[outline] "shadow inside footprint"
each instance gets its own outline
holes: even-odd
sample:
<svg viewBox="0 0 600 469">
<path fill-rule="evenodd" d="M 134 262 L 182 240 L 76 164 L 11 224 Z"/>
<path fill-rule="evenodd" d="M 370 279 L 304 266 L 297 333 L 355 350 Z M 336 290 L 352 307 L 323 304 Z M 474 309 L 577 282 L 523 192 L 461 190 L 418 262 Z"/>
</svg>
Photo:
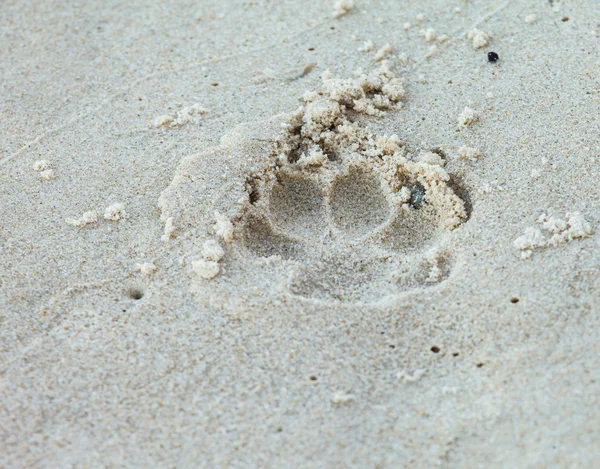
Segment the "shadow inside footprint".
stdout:
<svg viewBox="0 0 600 469">
<path fill-rule="evenodd" d="M 284 174 L 279 177 L 272 190 L 270 197 L 270 213 L 274 224 L 283 231 L 305 239 L 312 239 L 319 238 L 325 231 L 326 222 L 323 197 L 323 193 L 315 181 L 298 175 Z"/>
<path fill-rule="evenodd" d="M 393 292 L 395 283 L 389 273 L 389 267 L 385 261 L 368 255 L 359 255 L 344 250 L 325 254 L 318 260 L 309 265 L 299 264 L 292 273 L 288 286 L 290 292 L 303 297 L 324 300 L 335 300 L 344 302 L 365 301 L 375 301 Z"/>
<path fill-rule="evenodd" d="M 286 260 L 293 260 L 302 257 L 302 248 L 295 242 L 282 235 L 275 233 L 269 224 L 262 216 L 253 214 L 248 216 L 245 221 L 242 231 L 243 240 L 245 247 L 260 257 L 266 257 L 279 256 Z"/>
<path fill-rule="evenodd" d="M 354 238 L 365 236 L 386 221 L 390 212 L 389 205 L 381 187 L 380 178 L 370 170 L 355 167 L 351 167 L 347 173 L 339 177 L 334 181 L 331 191 L 331 215 L 336 226 L 348 236 Z"/>
<path fill-rule="evenodd" d="M 426 203 L 422 203 L 417 209 L 411 205 L 406 209 L 399 209 L 391 223 L 378 236 L 382 245 L 387 247 L 394 251 L 406 253 L 423 248 L 436 233 L 440 223 L 439 217 L 435 209 Z"/>
</svg>

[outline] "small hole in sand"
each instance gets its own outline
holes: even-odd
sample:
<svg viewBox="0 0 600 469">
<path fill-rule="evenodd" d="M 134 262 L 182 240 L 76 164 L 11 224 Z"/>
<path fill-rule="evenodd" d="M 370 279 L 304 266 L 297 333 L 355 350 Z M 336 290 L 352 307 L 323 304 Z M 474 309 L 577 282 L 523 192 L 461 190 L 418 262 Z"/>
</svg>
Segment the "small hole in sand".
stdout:
<svg viewBox="0 0 600 469">
<path fill-rule="evenodd" d="M 143 297 L 143 293 L 141 290 L 133 288 L 135 289 L 129 289 L 129 297 L 135 300 L 139 300 Z"/>
<path fill-rule="evenodd" d="M 434 353 L 438 353 L 440 352 L 440 348 L 437 346 L 433 346 L 432 345 L 431 350 Z"/>
<path fill-rule="evenodd" d="M 515 304 L 519 302 L 519 298 L 514 297 L 510 299 L 511 303 Z"/>
</svg>

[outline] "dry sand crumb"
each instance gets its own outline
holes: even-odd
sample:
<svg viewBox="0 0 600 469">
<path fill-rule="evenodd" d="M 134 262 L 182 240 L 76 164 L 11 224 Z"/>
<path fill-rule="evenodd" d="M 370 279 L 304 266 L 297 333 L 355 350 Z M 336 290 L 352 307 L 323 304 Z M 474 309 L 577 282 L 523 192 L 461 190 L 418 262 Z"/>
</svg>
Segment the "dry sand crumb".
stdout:
<svg viewBox="0 0 600 469">
<path fill-rule="evenodd" d="M 224 215 L 219 212 L 214 212 L 215 220 L 214 229 L 217 236 L 227 243 L 230 243 L 233 239 L 234 228 L 232 222 Z"/>
<path fill-rule="evenodd" d="M 65 222 L 76 227 L 84 227 L 84 226 L 97 223 L 99 218 L 95 211 L 87 211 L 82 214 L 81 218 L 76 219 L 70 218 L 65 219 Z"/>
<path fill-rule="evenodd" d="M 562 219 L 557 217 L 549 217 L 544 213 L 538 218 L 537 223 L 541 225 L 541 229 L 536 227 L 529 227 L 525 230 L 524 234 L 516 239 L 513 244 L 517 249 L 521 250 L 521 257 L 525 259 L 531 257 L 532 249 L 560 245 L 568 242 L 574 239 L 582 239 L 591 236 L 594 232 L 592 226 L 583 216 L 580 212 L 566 213 L 566 218 Z M 548 233 L 544 234 L 542 230 Z"/>
<path fill-rule="evenodd" d="M 421 13 L 416 16 L 416 21 L 419 23 L 421 23 L 425 21 L 426 20 L 426 16 L 425 15 Z"/>
<path fill-rule="evenodd" d="M 218 263 L 219 262 L 202 259 L 200 259 L 192 262 L 192 270 L 201 277 L 205 279 L 213 279 L 218 275 L 220 271 L 220 267 Z"/>
<path fill-rule="evenodd" d="M 162 127 L 167 125 L 173 121 L 173 117 L 172 117 L 168 115 L 161 115 L 163 116 L 159 116 L 154 120 L 153 125 L 157 128 Z"/>
<path fill-rule="evenodd" d="M 476 111 L 469 107 L 465 107 L 459 116 L 458 121 L 459 125 L 466 126 L 470 125 L 478 120 L 479 120 L 479 116 Z"/>
<path fill-rule="evenodd" d="M 166 242 L 167 241 L 174 237 L 175 230 L 174 221 L 173 217 L 168 217 L 165 222 L 164 231 L 162 236 L 161 239 Z"/>
<path fill-rule="evenodd" d="M 329 95 L 329 99 L 323 99 L 312 101 L 303 109 L 304 133 L 314 135 L 313 142 L 318 142 L 321 138 L 320 134 L 343 115 L 347 106 L 357 112 L 369 115 L 382 115 L 384 111 L 390 109 L 397 103 L 404 98 L 405 93 L 401 80 L 391 73 L 388 62 L 384 61 L 378 73 L 372 73 L 368 75 L 363 73 L 358 73 L 356 79 L 334 79 L 328 71 L 323 74 L 323 86 Z M 339 129 L 343 132 L 349 132 L 351 128 L 343 126 Z"/>
<path fill-rule="evenodd" d="M 46 170 L 50 168 L 51 167 L 51 163 L 47 160 L 37 160 L 39 161 L 35 161 L 32 167 L 33 170 L 37 172 L 41 172 Z"/>
<path fill-rule="evenodd" d="M 138 270 L 142 275 L 149 276 L 157 270 L 156 266 L 151 262 L 147 262 L 145 263 L 137 264 L 136 266 L 136 270 Z"/>
<path fill-rule="evenodd" d="M 376 53 L 373 59 L 373 60 L 377 62 L 382 61 L 385 57 L 393 52 L 393 47 L 388 43 L 381 47 Z"/>
<path fill-rule="evenodd" d="M 203 245 L 202 252 L 203 258 L 206 260 L 217 261 L 217 262 L 221 260 L 225 254 L 224 250 L 217 240 L 211 239 L 205 241 Z"/>
<path fill-rule="evenodd" d="M 405 22 L 403 25 L 403 29 L 406 31 L 408 31 L 412 26 L 410 22 Z"/>
<path fill-rule="evenodd" d="M 56 177 L 56 175 L 53 169 L 51 168 L 40 172 L 40 178 L 44 180 L 47 180 L 52 179 Z"/>
<path fill-rule="evenodd" d="M 105 209 L 104 215 L 104 219 L 112 221 L 118 221 L 127 218 L 127 214 L 124 208 L 124 205 L 120 203 L 116 203 L 109 206 Z"/>
<path fill-rule="evenodd" d="M 458 151 L 458 154 L 454 156 L 453 160 L 469 160 L 474 161 L 478 159 L 482 156 L 482 152 L 478 149 L 473 147 L 461 146 Z"/>
<path fill-rule="evenodd" d="M 332 398 L 332 402 L 337 405 L 341 405 L 346 404 L 353 401 L 355 398 L 355 396 L 351 394 L 341 392 L 337 392 L 333 394 Z"/>
<path fill-rule="evenodd" d="M 530 24 L 534 23 L 537 19 L 537 16 L 534 14 L 530 14 L 526 16 L 524 20 L 526 22 L 524 23 Z"/>
<path fill-rule="evenodd" d="M 477 49 L 487 46 L 489 44 L 490 36 L 489 34 L 476 28 L 474 28 L 467 33 L 467 39 L 472 42 L 474 48 Z"/>
<path fill-rule="evenodd" d="M 424 152 L 419 155 L 419 156 L 418 160 L 422 162 L 434 165 L 444 166 L 445 162 L 441 156 L 437 153 L 431 152 Z"/>
<path fill-rule="evenodd" d="M 334 6 L 334 10 L 332 14 L 332 18 L 338 18 L 345 15 L 352 10 L 355 6 L 354 0 L 338 0 Z"/>
<path fill-rule="evenodd" d="M 369 52 L 375 49 L 375 44 L 372 40 L 368 40 L 364 42 L 362 46 L 357 49 L 360 52 Z"/>
<path fill-rule="evenodd" d="M 296 164 L 300 167 L 317 167 L 327 165 L 328 161 L 329 161 L 326 154 L 320 148 L 316 147 L 311 149 L 308 153 L 302 154 L 300 158 Z"/>
<path fill-rule="evenodd" d="M 435 30 L 431 28 L 426 29 L 428 30 L 421 29 L 420 31 L 420 35 L 424 38 L 426 42 L 431 42 L 435 40 L 437 36 Z"/>
<path fill-rule="evenodd" d="M 56 176 L 54 171 L 51 167 L 50 161 L 46 160 L 39 160 L 33 163 L 32 169 L 39 173 L 41 179 L 46 180 L 52 179 Z"/>
<path fill-rule="evenodd" d="M 182 126 L 190 122 L 199 122 L 200 118 L 209 111 L 198 104 L 195 104 L 191 106 L 183 108 L 174 115 L 165 115 L 157 117 L 154 121 L 154 127 L 157 128 L 168 126 L 172 128 Z"/>
</svg>

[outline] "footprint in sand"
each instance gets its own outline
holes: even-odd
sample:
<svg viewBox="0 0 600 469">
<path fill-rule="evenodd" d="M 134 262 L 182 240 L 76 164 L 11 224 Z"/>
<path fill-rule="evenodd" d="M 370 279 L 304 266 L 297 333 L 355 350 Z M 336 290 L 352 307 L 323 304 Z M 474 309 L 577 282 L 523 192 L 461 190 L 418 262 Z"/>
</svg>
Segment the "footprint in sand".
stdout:
<svg viewBox="0 0 600 469">
<path fill-rule="evenodd" d="M 306 172 L 296 169 L 280 170 L 274 180 L 257 190 L 258 199 L 248 207 L 239 223 L 239 244 L 256 256 L 264 258 L 276 257 L 290 265 L 286 288 L 292 293 L 303 297 L 345 301 L 374 301 L 391 293 L 440 282 L 450 273 L 446 256 L 435 254 L 432 248 L 443 229 L 442 222 L 443 215 L 435 204 L 427 202 L 427 192 L 418 180 L 407 172 L 394 176 L 403 179 L 401 190 L 396 194 L 381 174 L 381 165 L 376 161 L 362 160 L 358 157 L 355 161 L 331 163 L 317 171 Z"/>
<path fill-rule="evenodd" d="M 384 62 L 380 71 L 348 80 L 340 80 L 325 76 L 321 93 L 306 93 L 303 105 L 293 114 L 251 127 L 240 128 L 224 139 L 221 146 L 186 160 L 170 187 L 161 197 L 162 219 L 180 220 L 190 226 L 190 217 L 196 217 L 201 228 L 197 236 L 216 237 L 211 216 L 215 209 L 228 214 L 233 225 L 233 237 L 223 241 L 227 251 L 219 266 L 219 274 L 212 279 L 198 279 L 194 288 L 203 299 L 231 297 L 231 291 L 242 297 L 271 296 L 276 293 L 318 301 L 353 303 L 372 303 L 389 296 L 439 283 L 450 274 L 450 257 L 443 247 L 443 237 L 468 219 L 466 203 L 457 193 L 440 157 L 432 153 L 410 154 L 399 137 L 373 134 L 364 118 L 368 116 L 379 116 L 396 106 L 405 97 L 402 85 Z M 211 176 L 213 169 L 226 163 L 233 178 L 225 190 Z M 202 194 L 202 205 L 193 202 Z"/>
</svg>

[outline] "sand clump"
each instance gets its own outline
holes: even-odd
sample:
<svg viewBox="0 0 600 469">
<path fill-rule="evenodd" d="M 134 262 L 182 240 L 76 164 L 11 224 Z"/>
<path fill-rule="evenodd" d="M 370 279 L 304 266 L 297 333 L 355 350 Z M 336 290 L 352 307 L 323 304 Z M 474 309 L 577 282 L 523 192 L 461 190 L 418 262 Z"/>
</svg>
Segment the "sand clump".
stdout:
<svg viewBox="0 0 600 469">
<path fill-rule="evenodd" d="M 332 403 L 339 406 L 342 405 L 350 403 L 356 399 L 357 398 L 353 394 L 341 392 L 335 392 L 332 397 Z"/>
<path fill-rule="evenodd" d="M 174 128 L 183 126 L 189 123 L 198 123 L 204 115 L 210 111 L 197 103 L 190 106 L 182 108 L 182 109 L 174 114 L 158 116 L 153 122 L 153 126 L 156 128 L 167 127 Z"/>
<path fill-rule="evenodd" d="M 117 221 L 125 219 L 129 216 L 128 215 L 123 204 L 121 203 L 116 203 L 109 206 L 105 209 L 104 215 L 104 219 L 111 221 Z"/>
<path fill-rule="evenodd" d="M 203 243 L 202 250 L 202 258 L 192 261 L 192 271 L 194 272 L 202 278 L 207 279 L 214 279 L 220 272 L 220 265 L 219 263 L 225 255 L 225 251 L 218 241 L 214 239 L 208 239 Z"/>
<path fill-rule="evenodd" d="M 87 211 L 83 213 L 81 217 L 74 219 L 75 218 L 70 218 L 64 219 L 66 223 L 79 228 L 94 224 L 96 224 L 99 220 L 98 213 L 92 210 L 91 211 Z"/>
<path fill-rule="evenodd" d="M 524 19 L 525 23 L 530 24 L 535 23 L 537 20 L 537 15 L 533 14 L 526 15 Z"/>
<path fill-rule="evenodd" d="M 220 267 L 218 262 L 209 260 L 199 259 L 192 262 L 192 270 L 199 276 L 204 279 L 210 280 L 214 278 L 218 275 L 220 271 Z"/>
<path fill-rule="evenodd" d="M 32 169 L 39 173 L 40 178 L 43 180 L 47 180 L 55 178 L 56 176 L 55 172 L 50 161 L 46 160 L 38 160 L 33 163 Z"/>
<path fill-rule="evenodd" d="M 457 154 L 453 156 L 453 159 L 459 161 L 464 161 L 466 160 L 475 161 L 479 159 L 484 155 L 478 148 L 463 146 L 459 148 L 459 149 Z"/>
<path fill-rule="evenodd" d="M 163 233 L 162 238 L 161 236 L 162 241 L 166 242 L 168 241 L 175 236 L 176 229 L 174 221 L 174 217 L 168 217 L 165 221 Z"/>
<path fill-rule="evenodd" d="M 149 276 L 153 274 L 157 269 L 156 265 L 152 262 L 144 262 L 136 265 L 136 270 L 138 270 L 141 274 L 145 276 Z"/>
<path fill-rule="evenodd" d="M 457 119 L 460 126 L 469 126 L 478 121 L 480 117 L 478 113 L 473 109 L 467 106 L 460 114 Z"/>
<path fill-rule="evenodd" d="M 433 28 L 432 28 L 425 29 L 421 29 L 419 33 L 425 40 L 427 42 L 431 42 L 436 40 L 437 36 L 436 32 Z"/>
<path fill-rule="evenodd" d="M 544 213 L 537 219 L 537 223 L 542 227 L 530 227 L 526 229 L 523 235 L 514 240 L 514 246 L 521 251 L 521 257 L 524 259 L 530 258 L 535 249 L 561 245 L 573 240 L 586 238 L 592 235 L 594 231 L 591 225 L 580 212 L 567 213 L 565 218 L 550 217 Z"/>
<path fill-rule="evenodd" d="M 387 56 L 393 53 L 393 47 L 388 43 L 381 47 L 376 53 L 373 58 L 374 62 L 379 62 L 386 58 L 386 56 Z"/>
<path fill-rule="evenodd" d="M 217 211 L 214 214 L 215 219 L 214 230 L 216 235 L 226 243 L 230 243 L 233 239 L 234 228 L 231 220 L 221 213 Z"/>
<path fill-rule="evenodd" d="M 98 223 L 100 221 L 100 217 L 96 211 L 92 210 L 83 213 L 81 217 L 77 218 L 65 218 L 66 223 L 79 228 Z M 128 216 L 123 204 L 119 203 L 115 203 L 107 207 L 104 212 L 103 219 L 110 221 L 117 221 L 126 219 Z"/>
<path fill-rule="evenodd" d="M 483 31 L 476 28 L 472 28 L 467 34 L 467 38 L 472 44 L 474 49 L 479 49 L 485 47 L 489 44 L 490 39 L 490 35 Z"/>
<path fill-rule="evenodd" d="M 332 18 L 338 18 L 345 15 L 355 8 L 355 4 L 354 0 L 337 0 L 334 5 L 334 9 L 332 13 Z"/>
<path fill-rule="evenodd" d="M 375 48 L 375 43 L 371 40 L 367 40 L 357 49 L 359 53 L 360 52 L 369 52 L 374 50 Z"/>
<path fill-rule="evenodd" d="M 220 261 L 223 257 L 225 253 L 224 249 L 222 247 L 217 240 L 209 239 L 203 245 L 202 250 L 202 254 L 205 260 L 216 261 L 216 262 Z"/>
</svg>

